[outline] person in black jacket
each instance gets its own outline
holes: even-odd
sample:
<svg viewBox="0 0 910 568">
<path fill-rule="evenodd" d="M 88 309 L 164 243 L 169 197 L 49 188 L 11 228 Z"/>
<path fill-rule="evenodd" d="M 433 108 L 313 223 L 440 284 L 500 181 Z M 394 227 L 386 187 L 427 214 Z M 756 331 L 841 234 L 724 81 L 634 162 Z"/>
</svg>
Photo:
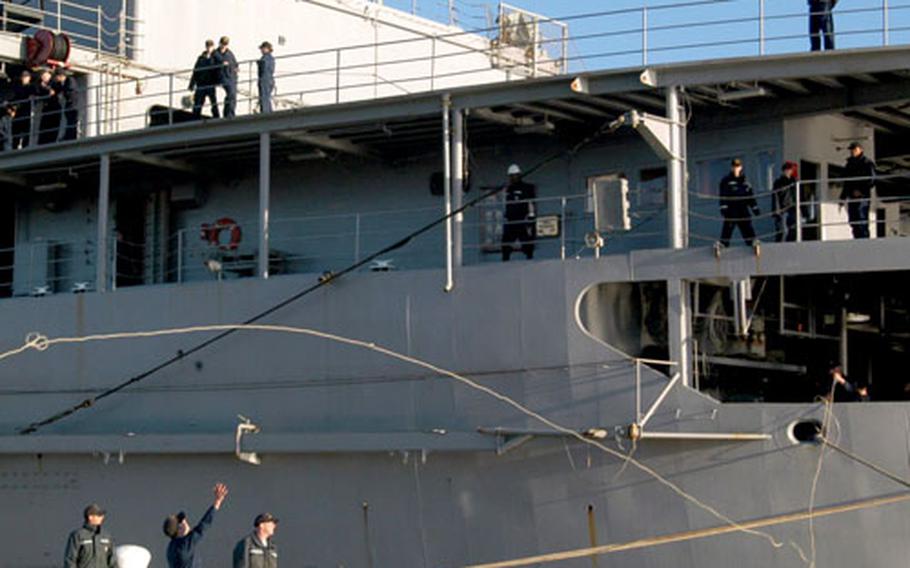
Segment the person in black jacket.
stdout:
<svg viewBox="0 0 910 568">
<path fill-rule="evenodd" d="M 875 185 L 875 163 L 864 155 L 863 147 L 858 142 L 852 142 L 848 148 L 851 154 L 846 163 L 844 173 L 845 180 L 840 198 L 842 208 L 846 203 L 849 221 L 853 236 L 857 239 L 869 238 L 869 229 L 868 222 L 872 191 Z"/>
<path fill-rule="evenodd" d="M 214 41 L 210 39 L 205 41 L 205 50 L 197 57 L 189 85 L 189 90 L 194 91 L 193 102 L 193 116 L 197 119 L 201 117 L 202 109 L 207 98 L 210 105 L 212 118 L 220 118 L 217 97 L 216 86 L 220 81 L 221 70 L 217 66 L 213 56 L 214 48 Z"/>
<path fill-rule="evenodd" d="M 62 67 L 58 67 L 55 72 L 52 87 L 53 93 L 57 97 L 59 106 L 62 112 L 62 127 L 59 133 L 58 141 L 67 140 L 76 140 L 78 132 L 78 120 L 79 116 L 78 107 L 78 89 L 76 81 L 73 77 L 68 75 L 67 71 Z"/>
<path fill-rule="evenodd" d="M 222 36 L 219 41 L 219 48 L 213 52 L 213 60 L 219 71 L 219 83 L 225 91 L 225 95 L 222 114 L 226 119 L 235 116 L 238 81 L 238 71 L 239 65 L 232 51 L 228 47 L 230 39 L 226 36 Z"/>
<path fill-rule="evenodd" d="M 102 528 L 106 513 L 98 504 L 91 504 L 83 510 L 84 526 L 71 532 L 67 542 L 64 559 L 64 568 L 118 568 L 114 542 L 109 533 Z"/>
<path fill-rule="evenodd" d="M 838 0 L 808 0 L 810 12 L 809 19 L 810 47 L 812 51 L 820 51 L 823 43 L 825 50 L 831 50 L 835 49 L 833 10 Z"/>
<path fill-rule="evenodd" d="M 734 228 L 738 227 L 745 242 L 751 246 L 755 238 L 755 233 L 752 223 L 752 215 L 758 215 L 760 211 L 751 186 L 745 177 L 741 160 L 737 158 L 731 161 L 731 172 L 722 179 L 719 185 L 720 211 L 723 218 L 723 225 L 720 241 L 723 246 L 729 247 Z"/>
<path fill-rule="evenodd" d="M 791 161 L 786 161 L 782 167 L 782 175 L 775 180 L 772 191 L 772 203 L 776 232 L 776 241 L 780 242 L 785 240 L 791 242 L 796 240 L 796 233 L 797 203 L 796 196 L 798 176 L 798 165 Z"/>
<path fill-rule="evenodd" d="M 35 96 L 38 124 L 37 143 L 41 145 L 56 142 L 59 135 L 62 113 L 58 98 L 55 94 L 51 71 L 46 69 L 41 72 L 39 84 L 35 86 Z"/>
<path fill-rule="evenodd" d="M 16 118 L 13 122 L 13 138 L 12 145 L 13 149 L 24 148 L 28 146 L 30 142 L 30 138 L 32 119 L 32 112 L 33 108 L 32 101 L 36 89 L 32 83 L 32 75 L 30 71 L 26 69 L 21 72 L 19 77 L 13 87 L 13 102 L 16 106 Z"/>
<path fill-rule="evenodd" d="M 234 549 L 233 568 L 278 568 L 278 552 L 273 537 L 277 527 L 278 519 L 269 513 L 261 513 L 254 521 L 254 531 L 238 542 Z"/>
<path fill-rule="evenodd" d="M 227 487 L 221 483 L 217 483 L 214 488 L 214 501 L 197 525 L 191 529 L 186 514 L 182 512 L 167 517 L 164 522 L 163 529 L 164 533 L 171 539 L 167 549 L 166 556 L 169 568 L 194 568 L 195 547 L 199 542 L 207 528 L 212 524 L 215 512 L 219 510 L 228 493 Z"/>
<path fill-rule="evenodd" d="M 14 128 L 17 106 L 11 102 L 4 106 L 2 117 L 0 115 L 0 147 L 2 147 L 2 151 L 10 151 L 13 149 L 14 137 Z"/>
<path fill-rule="evenodd" d="M 265 113 L 272 112 L 272 96 L 275 86 L 274 78 L 275 66 L 275 61 L 272 53 L 273 49 L 271 43 L 266 41 L 260 45 L 261 57 L 257 62 L 258 72 L 258 85 L 260 109 L 260 113 Z"/>
<path fill-rule="evenodd" d="M 513 243 L 517 240 L 520 244 L 521 250 L 529 260 L 533 258 L 535 246 L 536 221 L 534 201 L 536 197 L 536 186 L 523 181 L 521 167 L 513 163 L 507 170 L 509 181 L 505 191 L 505 206 L 501 248 L 503 261 L 509 261 L 513 250 Z"/>
</svg>

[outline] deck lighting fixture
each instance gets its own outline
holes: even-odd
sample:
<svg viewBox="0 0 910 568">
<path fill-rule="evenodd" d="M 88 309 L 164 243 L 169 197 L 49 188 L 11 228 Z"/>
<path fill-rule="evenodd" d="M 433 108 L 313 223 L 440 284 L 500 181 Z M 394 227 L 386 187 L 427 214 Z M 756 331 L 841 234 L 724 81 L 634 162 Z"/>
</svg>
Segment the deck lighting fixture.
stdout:
<svg viewBox="0 0 910 568">
<path fill-rule="evenodd" d="M 717 98 L 719 102 L 732 102 L 751 98 L 764 97 L 768 95 L 768 92 L 762 87 L 751 87 L 753 88 L 748 88 L 729 91 L 722 91 L 717 94 Z"/>
</svg>

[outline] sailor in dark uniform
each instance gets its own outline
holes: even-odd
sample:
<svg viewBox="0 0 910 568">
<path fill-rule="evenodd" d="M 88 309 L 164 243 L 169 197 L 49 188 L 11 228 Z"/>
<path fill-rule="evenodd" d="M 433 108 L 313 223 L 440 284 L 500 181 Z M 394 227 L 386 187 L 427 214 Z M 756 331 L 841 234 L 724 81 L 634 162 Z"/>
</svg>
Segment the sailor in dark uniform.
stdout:
<svg viewBox="0 0 910 568">
<path fill-rule="evenodd" d="M 724 219 L 720 242 L 723 246 L 729 247 L 734 228 L 738 227 L 745 242 L 751 246 L 756 238 L 752 222 L 752 215 L 759 215 L 759 209 L 751 186 L 745 177 L 741 160 L 737 158 L 731 161 L 731 172 L 722 179 L 719 185 L 720 211 Z"/>
<path fill-rule="evenodd" d="M 238 77 L 238 63 L 232 51 L 228 47 L 230 39 L 226 36 L 220 37 L 219 47 L 213 54 L 213 58 L 215 65 L 220 69 L 219 83 L 225 91 L 225 96 L 222 115 L 226 118 L 235 117 L 235 112 L 237 99 Z"/>
<path fill-rule="evenodd" d="M 39 83 L 35 86 L 36 118 L 38 122 L 37 143 L 41 145 L 57 141 L 60 128 L 62 111 L 59 100 L 54 91 L 51 71 L 46 69 L 41 72 Z"/>
<path fill-rule="evenodd" d="M 833 10 L 838 0 L 808 0 L 809 10 L 810 8 L 809 24 L 810 42 L 812 51 L 820 51 L 822 47 L 822 38 L 825 50 L 833 50 L 835 46 Z"/>
<path fill-rule="evenodd" d="M 35 91 L 35 87 L 32 82 L 32 73 L 28 70 L 23 70 L 13 87 L 13 102 L 16 106 L 16 117 L 13 123 L 13 141 L 12 145 L 14 149 L 23 148 L 29 146 L 32 121 L 32 113 L 33 107 L 32 102 Z"/>
<path fill-rule="evenodd" d="M 854 239 L 864 239 L 869 238 L 869 217 L 871 196 L 875 185 L 875 163 L 865 155 L 861 144 L 853 141 L 848 148 L 851 154 L 846 163 L 844 171 L 845 182 L 840 196 L 841 204 L 846 204 L 850 226 Z"/>
<path fill-rule="evenodd" d="M 275 66 L 275 61 L 272 53 L 273 49 L 271 44 L 267 40 L 260 45 L 261 57 L 257 62 L 258 70 L 258 85 L 260 109 L 260 113 L 265 113 L 272 112 L 272 96 L 275 86 L 274 78 Z"/>
<path fill-rule="evenodd" d="M 194 118 L 200 118 L 206 98 L 210 103 L 212 118 L 220 118 L 217 98 L 216 85 L 220 83 L 221 71 L 213 58 L 214 46 L 213 40 L 206 40 L 205 49 L 197 58 L 190 81 L 189 90 L 194 91 L 193 102 L 193 114 Z"/>
<path fill-rule="evenodd" d="M 54 75 L 53 87 L 52 88 L 58 100 L 58 104 L 62 112 L 62 128 L 59 134 L 58 140 L 76 140 L 78 133 L 78 120 L 79 116 L 78 107 L 78 87 L 76 81 L 73 77 L 68 75 L 67 71 L 63 67 L 58 67 Z"/>
<path fill-rule="evenodd" d="M 772 202 L 776 231 L 776 241 L 796 241 L 796 217 L 798 213 L 796 206 L 796 196 L 798 176 L 798 165 L 790 160 L 782 165 L 782 175 L 774 181 L 772 192 Z"/>
<path fill-rule="evenodd" d="M 106 512 L 99 506 L 93 503 L 84 509 L 84 526 L 70 533 L 67 543 L 64 558 L 64 568 L 117 568 L 118 564 L 115 553 L 115 546 L 112 538 L 108 532 L 102 527 Z"/>
<path fill-rule="evenodd" d="M 521 167 L 514 163 L 507 170 L 509 181 L 505 191 L 505 207 L 501 249 L 503 261 L 509 261 L 513 250 L 513 243 L 517 240 L 527 259 L 532 259 L 534 254 L 536 230 L 535 207 L 533 201 L 536 197 L 536 186 L 523 181 Z"/>
</svg>

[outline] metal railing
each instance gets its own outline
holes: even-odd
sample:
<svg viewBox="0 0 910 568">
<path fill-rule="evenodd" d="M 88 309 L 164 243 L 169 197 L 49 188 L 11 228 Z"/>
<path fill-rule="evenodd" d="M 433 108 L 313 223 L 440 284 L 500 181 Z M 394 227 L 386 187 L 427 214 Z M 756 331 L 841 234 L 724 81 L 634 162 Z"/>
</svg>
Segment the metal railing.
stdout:
<svg viewBox="0 0 910 568">
<path fill-rule="evenodd" d="M 805 51 L 809 43 L 807 7 L 788 0 L 696 0 L 665 5 L 601 11 L 553 19 L 537 17 L 532 26 L 564 24 L 586 29 L 570 37 L 538 37 L 530 49 L 521 50 L 498 41 L 511 24 L 428 36 L 422 35 L 389 41 L 277 55 L 276 89 L 272 94 L 274 106 L 279 110 L 447 89 L 462 85 L 498 82 L 532 76 L 555 75 L 584 68 L 606 68 L 690 60 Z M 110 80 L 83 93 L 85 101 L 95 101 L 91 116 L 80 116 L 83 135 L 121 131 L 192 120 L 192 97 L 186 89 L 193 69 L 182 69 L 122 80 Z M 833 15 L 841 24 L 833 36 L 840 44 L 850 47 L 910 43 L 910 0 L 865 0 L 864 5 L 838 8 Z M 259 109 L 256 60 L 243 60 L 237 72 L 237 114 L 251 114 Z M 117 107 L 117 113 L 108 112 L 100 106 Z M 116 96 L 102 96 L 101 89 Z"/>
</svg>

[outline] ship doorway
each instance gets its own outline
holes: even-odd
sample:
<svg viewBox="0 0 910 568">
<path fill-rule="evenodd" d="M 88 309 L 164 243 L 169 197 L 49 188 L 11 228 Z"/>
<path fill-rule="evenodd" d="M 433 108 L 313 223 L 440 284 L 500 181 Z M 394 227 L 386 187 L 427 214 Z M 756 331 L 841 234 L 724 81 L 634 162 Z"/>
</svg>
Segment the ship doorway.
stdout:
<svg viewBox="0 0 910 568">
<path fill-rule="evenodd" d="M 12 294 L 15 236 L 16 217 L 15 214 L 15 204 L 12 200 L 6 199 L 0 199 L 0 297 L 10 297 Z"/>
<path fill-rule="evenodd" d="M 124 287 L 144 284 L 145 279 L 146 253 L 146 200 L 144 196 L 138 195 L 125 195 L 118 198 L 116 202 L 115 224 L 116 228 L 116 249 L 113 267 L 117 287 Z"/>
</svg>

